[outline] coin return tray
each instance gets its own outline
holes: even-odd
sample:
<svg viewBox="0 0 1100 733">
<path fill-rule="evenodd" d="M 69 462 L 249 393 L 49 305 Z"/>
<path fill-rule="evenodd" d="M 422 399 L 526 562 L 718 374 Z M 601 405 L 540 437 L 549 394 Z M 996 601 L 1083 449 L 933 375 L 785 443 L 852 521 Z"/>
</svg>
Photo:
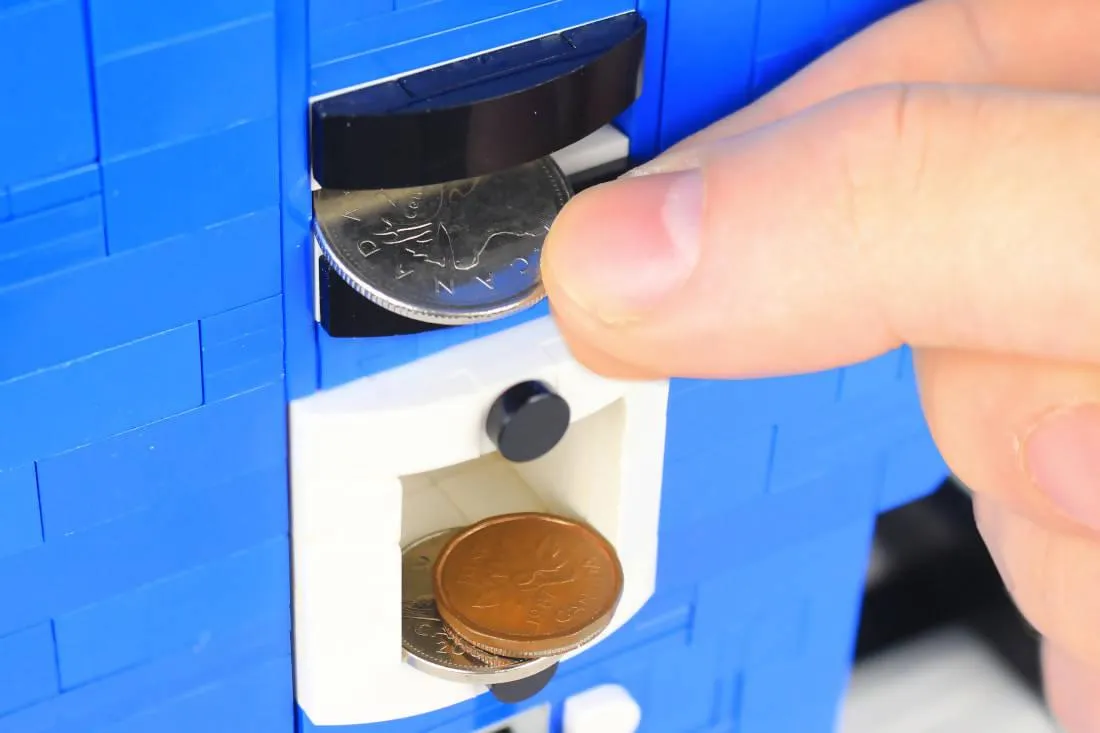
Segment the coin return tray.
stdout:
<svg viewBox="0 0 1100 733">
<path fill-rule="evenodd" d="M 316 725 L 368 723 L 423 713 L 480 695 L 486 687 L 439 679 L 407 664 L 401 648 L 401 550 L 406 544 L 444 529 L 467 525 L 486 517 L 523 511 L 547 512 L 586 521 L 614 545 L 624 569 L 624 593 L 608 631 L 577 653 L 598 643 L 636 613 L 653 593 L 668 384 L 607 381 L 588 372 L 571 359 L 548 316 L 446 350 L 405 366 L 290 403 L 290 433 L 295 579 L 296 674 L 300 704 Z M 543 456 L 524 463 L 510 463 L 499 454 L 485 432 L 487 412 L 500 393 L 526 379 L 548 383 L 570 406 L 571 423 L 559 443 Z"/>
</svg>

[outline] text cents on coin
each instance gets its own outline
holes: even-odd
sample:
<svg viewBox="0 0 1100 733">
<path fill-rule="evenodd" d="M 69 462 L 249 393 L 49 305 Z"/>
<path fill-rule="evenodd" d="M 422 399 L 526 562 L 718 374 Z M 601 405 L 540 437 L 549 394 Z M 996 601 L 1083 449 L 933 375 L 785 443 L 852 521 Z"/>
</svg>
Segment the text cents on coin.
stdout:
<svg viewBox="0 0 1100 733">
<path fill-rule="evenodd" d="M 314 192 L 314 238 L 335 272 L 356 291 L 379 306 L 406 317 L 430 323 L 452 325 L 493 320 L 517 312 L 540 301 L 544 296 L 540 272 L 542 245 L 552 222 L 571 195 L 569 183 L 553 159 L 545 158 L 514 168 L 477 178 L 405 189 L 348 191 L 321 189 Z"/>
<path fill-rule="evenodd" d="M 592 640 L 609 625 L 623 590 L 623 570 L 613 546 L 595 530 L 571 519 L 540 513 L 501 515 L 484 520 L 453 536 L 441 550 L 433 572 L 434 595 L 439 613 L 446 623 L 467 641 L 484 650 L 507 657 L 529 658 L 564 654 Z"/>
</svg>

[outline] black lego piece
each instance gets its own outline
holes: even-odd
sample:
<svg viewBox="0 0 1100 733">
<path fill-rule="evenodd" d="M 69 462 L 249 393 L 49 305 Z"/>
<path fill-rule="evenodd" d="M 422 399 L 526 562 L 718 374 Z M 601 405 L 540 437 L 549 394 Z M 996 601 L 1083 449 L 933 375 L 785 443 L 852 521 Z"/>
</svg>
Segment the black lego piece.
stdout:
<svg viewBox="0 0 1100 733">
<path fill-rule="evenodd" d="M 486 420 L 486 430 L 489 437 L 505 459 L 512 462 L 524 462 L 534 460 L 546 454 L 559 443 L 569 426 L 570 410 L 567 402 L 547 385 L 538 381 L 526 381 L 513 386 L 500 395 L 491 407 Z"/>
<path fill-rule="evenodd" d="M 400 79 L 325 98 L 312 105 L 311 157 L 314 177 L 322 187 L 347 190 L 409 187 L 469 178 L 503 170 L 544 157 L 582 139 L 623 113 L 639 96 L 646 21 L 633 12 L 426 70 Z"/>
<path fill-rule="evenodd" d="M 538 694 L 547 686 L 554 676 L 559 665 L 556 663 L 551 666 L 529 677 L 512 682 L 490 685 L 489 690 L 497 700 L 506 704 L 515 704 L 523 702 Z"/>
<path fill-rule="evenodd" d="M 452 327 L 447 325 L 427 323 L 397 314 L 374 303 L 359 293 L 334 271 L 326 258 L 320 255 L 317 262 L 321 325 L 329 335 L 335 338 L 380 337 L 414 334 Z"/>
</svg>

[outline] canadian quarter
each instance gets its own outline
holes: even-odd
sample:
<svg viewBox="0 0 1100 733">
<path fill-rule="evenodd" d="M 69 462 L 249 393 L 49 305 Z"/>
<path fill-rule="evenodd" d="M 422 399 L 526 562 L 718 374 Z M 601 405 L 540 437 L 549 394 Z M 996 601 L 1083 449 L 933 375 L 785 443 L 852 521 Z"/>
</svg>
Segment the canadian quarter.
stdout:
<svg viewBox="0 0 1100 733">
<path fill-rule="evenodd" d="M 515 313 L 540 301 L 544 296 L 540 270 L 542 245 L 551 224 L 572 193 L 567 179 L 552 158 L 545 158 L 510 169 L 471 179 L 403 189 L 348 191 L 321 189 L 314 192 L 314 238 L 337 274 L 362 296 L 395 313 L 424 322 L 449 325 L 489 321 Z"/>
</svg>

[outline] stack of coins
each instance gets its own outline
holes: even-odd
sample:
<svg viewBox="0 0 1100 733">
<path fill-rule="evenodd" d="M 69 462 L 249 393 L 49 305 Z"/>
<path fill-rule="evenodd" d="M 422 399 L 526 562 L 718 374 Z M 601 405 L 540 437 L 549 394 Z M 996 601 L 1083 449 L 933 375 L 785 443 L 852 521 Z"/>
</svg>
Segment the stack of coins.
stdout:
<svg viewBox="0 0 1100 733">
<path fill-rule="evenodd" d="M 579 522 L 549 514 L 525 513 L 493 517 L 466 528 L 443 531 L 413 544 L 404 552 L 403 645 L 409 662 L 433 674 L 462 681 L 492 684 L 525 678 L 553 665 L 563 655 L 590 642 L 609 626 L 623 589 L 623 570 L 613 547 L 598 532 Z"/>
</svg>

